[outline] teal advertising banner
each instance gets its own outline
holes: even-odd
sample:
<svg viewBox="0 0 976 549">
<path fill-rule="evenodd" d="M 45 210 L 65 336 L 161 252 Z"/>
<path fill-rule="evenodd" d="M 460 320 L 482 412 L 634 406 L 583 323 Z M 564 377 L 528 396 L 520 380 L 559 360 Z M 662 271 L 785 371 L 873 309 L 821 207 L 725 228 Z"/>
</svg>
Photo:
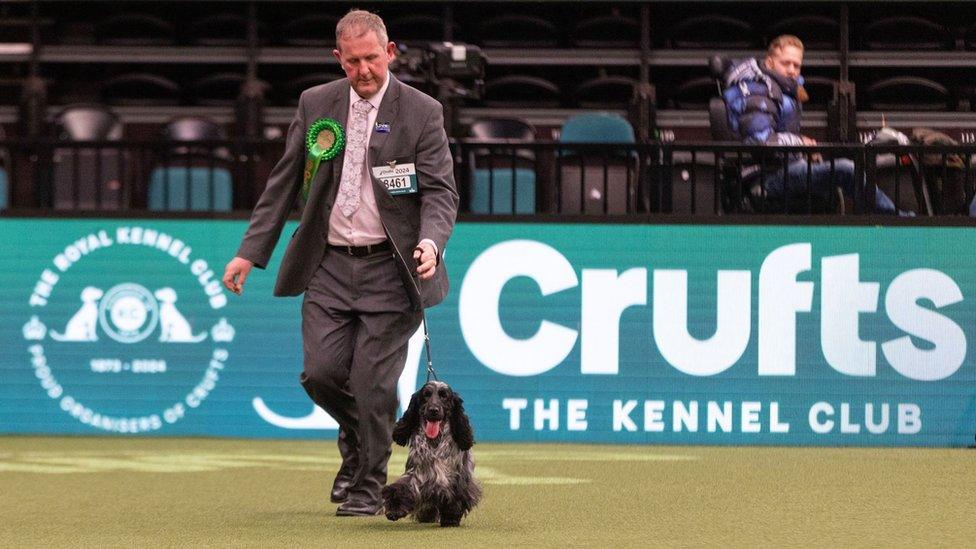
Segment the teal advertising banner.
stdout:
<svg viewBox="0 0 976 549">
<path fill-rule="evenodd" d="M 435 369 L 463 396 L 480 440 L 624 443 L 954 446 L 971 445 L 976 427 L 976 367 L 967 343 L 976 338 L 976 234 L 971 228 L 460 223 L 445 253 L 453 287 L 446 301 L 428 312 Z M 271 298 L 281 244 L 268 271 L 253 271 L 242 297 L 227 293 L 218 282 L 246 227 L 245 221 L 3 219 L 0 228 L 0 433 L 89 434 L 333 438 L 337 427 L 332 418 L 312 405 L 301 388 L 300 298 Z M 414 334 L 399 393 L 403 403 L 424 379 L 423 333 Z"/>
</svg>

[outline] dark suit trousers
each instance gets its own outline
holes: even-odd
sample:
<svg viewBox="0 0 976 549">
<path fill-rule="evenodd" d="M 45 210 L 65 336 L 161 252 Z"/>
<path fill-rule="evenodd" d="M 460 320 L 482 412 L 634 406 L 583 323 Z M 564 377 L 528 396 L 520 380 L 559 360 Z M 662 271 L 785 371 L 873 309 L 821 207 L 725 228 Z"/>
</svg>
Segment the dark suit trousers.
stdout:
<svg viewBox="0 0 976 549">
<path fill-rule="evenodd" d="M 412 309 L 391 251 L 356 258 L 329 248 L 306 290 L 302 310 L 304 365 L 301 383 L 314 402 L 335 418 L 345 435 L 339 442 L 345 466 L 356 465 L 349 496 L 376 502 L 387 479 L 387 463 L 391 453 L 392 433 L 398 402 L 396 392 L 398 379 L 404 369 L 409 339 L 420 325 L 421 313 Z M 352 440 L 358 452 L 348 446 Z M 355 454 L 350 461 L 350 450 Z"/>
</svg>

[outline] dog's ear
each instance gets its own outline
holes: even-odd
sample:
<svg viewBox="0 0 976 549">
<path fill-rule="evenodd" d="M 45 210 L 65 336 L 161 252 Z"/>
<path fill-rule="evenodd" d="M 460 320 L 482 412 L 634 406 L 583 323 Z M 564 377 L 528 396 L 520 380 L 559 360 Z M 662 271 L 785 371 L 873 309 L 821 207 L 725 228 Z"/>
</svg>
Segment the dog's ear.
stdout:
<svg viewBox="0 0 976 549">
<path fill-rule="evenodd" d="M 401 446 L 405 446 L 408 442 L 412 434 L 419 428 L 420 416 L 420 392 L 418 389 L 411 397 L 408 407 L 404 414 L 396 424 L 393 430 L 392 437 L 394 442 Z"/>
<path fill-rule="evenodd" d="M 474 445 L 473 431 L 468 417 L 463 407 L 463 401 L 455 392 L 452 397 L 453 401 L 450 419 L 451 434 L 456 444 L 461 451 L 467 451 Z"/>
</svg>

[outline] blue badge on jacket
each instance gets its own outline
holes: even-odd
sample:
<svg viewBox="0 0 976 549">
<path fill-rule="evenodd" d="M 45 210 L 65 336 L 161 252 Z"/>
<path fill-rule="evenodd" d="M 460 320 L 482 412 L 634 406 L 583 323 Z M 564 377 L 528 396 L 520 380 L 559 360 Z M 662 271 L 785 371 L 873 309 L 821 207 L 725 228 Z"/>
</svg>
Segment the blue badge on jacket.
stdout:
<svg viewBox="0 0 976 549">
<path fill-rule="evenodd" d="M 378 133 L 389 133 L 390 131 L 390 125 L 386 123 L 381 123 L 377 122 L 375 125 L 375 132 Z"/>
</svg>

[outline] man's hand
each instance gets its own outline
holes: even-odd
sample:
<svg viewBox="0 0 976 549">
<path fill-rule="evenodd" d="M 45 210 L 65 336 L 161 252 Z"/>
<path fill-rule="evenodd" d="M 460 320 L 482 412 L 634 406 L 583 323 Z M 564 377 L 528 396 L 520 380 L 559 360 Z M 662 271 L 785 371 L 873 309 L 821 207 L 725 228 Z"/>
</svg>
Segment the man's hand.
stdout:
<svg viewBox="0 0 976 549">
<path fill-rule="evenodd" d="M 253 266 L 252 262 L 246 259 L 239 257 L 234 257 L 226 266 L 222 281 L 226 288 L 238 295 L 242 293 L 244 284 L 247 277 Z"/>
<path fill-rule="evenodd" d="M 808 155 L 809 161 L 817 163 L 822 162 L 823 158 L 821 154 L 815 152 Z M 815 146 L 818 144 L 816 140 L 810 137 L 806 136 L 801 136 L 804 145 L 809 146 Z"/>
<path fill-rule="evenodd" d="M 422 242 L 415 247 L 413 253 L 413 257 L 418 266 L 416 270 L 421 280 L 428 280 L 434 276 L 436 269 L 437 256 L 433 247 L 427 242 Z"/>
</svg>

